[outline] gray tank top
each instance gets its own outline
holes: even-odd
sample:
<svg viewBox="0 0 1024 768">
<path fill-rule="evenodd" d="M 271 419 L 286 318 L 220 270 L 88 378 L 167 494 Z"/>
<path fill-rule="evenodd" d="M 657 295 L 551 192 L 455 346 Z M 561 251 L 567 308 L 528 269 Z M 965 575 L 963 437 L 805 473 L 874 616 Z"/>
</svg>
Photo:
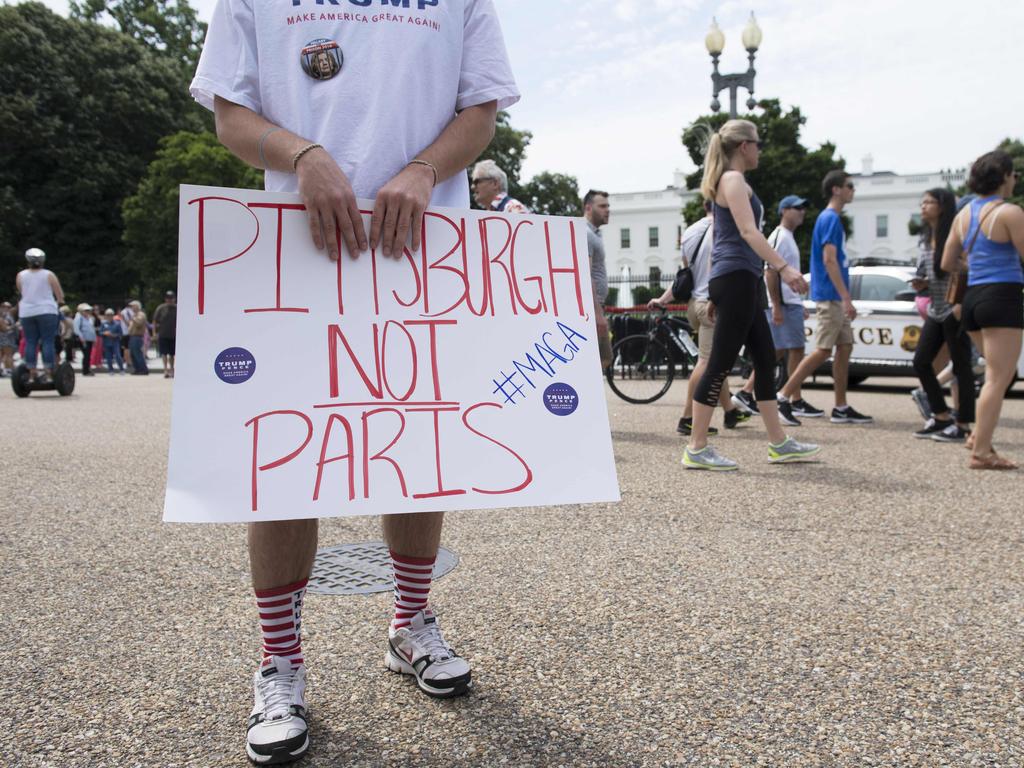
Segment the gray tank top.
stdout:
<svg viewBox="0 0 1024 768">
<path fill-rule="evenodd" d="M 714 242 L 712 254 L 712 262 L 711 279 L 739 270 L 746 270 L 761 277 L 765 263 L 743 239 L 729 208 L 713 203 L 714 219 Z M 750 199 L 753 216 L 759 230 L 763 229 L 764 208 L 755 192 Z"/>
</svg>

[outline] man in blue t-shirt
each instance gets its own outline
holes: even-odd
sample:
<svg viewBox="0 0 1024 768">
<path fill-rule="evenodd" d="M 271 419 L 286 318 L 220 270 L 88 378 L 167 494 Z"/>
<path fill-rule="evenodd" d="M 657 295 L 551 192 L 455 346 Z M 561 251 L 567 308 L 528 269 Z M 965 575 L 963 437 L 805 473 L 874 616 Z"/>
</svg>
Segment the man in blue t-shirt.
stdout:
<svg viewBox="0 0 1024 768">
<path fill-rule="evenodd" d="M 803 381 L 831 357 L 835 402 L 830 418 L 833 423 L 870 424 L 873 418 L 858 412 L 846 403 L 848 370 L 853 341 L 851 321 L 857 316 L 849 291 L 849 265 L 845 250 L 845 233 L 841 216 L 844 207 L 854 199 L 854 186 L 845 170 L 832 170 L 824 178 L 822 191 L 828 202 L 827 208 L 818 216 L 813 229 L 811 255 L 811 299 L 816 302 L 817 328 L 815 350 L 801 362 L 779 393 L 779 414 L 787 424 L 799 424 L 792 412 L 791 398 L 798 397 Z"/>
</svg>

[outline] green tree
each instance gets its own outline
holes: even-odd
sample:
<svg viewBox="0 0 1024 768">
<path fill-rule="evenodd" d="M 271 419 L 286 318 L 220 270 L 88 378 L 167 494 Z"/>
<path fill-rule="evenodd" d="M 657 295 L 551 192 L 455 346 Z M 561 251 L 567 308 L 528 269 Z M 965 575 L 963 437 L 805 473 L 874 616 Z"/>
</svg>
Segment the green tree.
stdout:
<svg viewBox="0 0 1024 768">
<path fill-rule="evenodd" d="M 184 128 L 203 128 L 182 80 L 180 64 L 119 32 L 94 23 L 60 17 L 38 2 L 0 7 L 0 196 L 0 291 L 7 293 L 15 271 L 23 266 L 22 254 L 27 247 L 43 247 L 72 300 L 115 302 L 123 299 L 134 278 L 122 261 L 120 208 L 123 198 L 136 188 L 163 135 Z"/>
<path fill-rule="evenodd" d="M 1012 197 L 1009 199 L 1018 205 L 1024 206 L 1024 142 L 1018 139 L 1005 138 L 997 148 L 1006 152 L 1012 156 L 1013 160 L 1014 168 L 1020 175 L 1014 188 Z"/>
<path fill-rule="evenodd" d="M 536 175 L 522 187 L 522 200 L 533 213 L 549 215 L 570 216 L 582 216 L 582 208 L 578 188 L 578 183 L 575 177 L 563 174 L 544 171 Z"/>
<path fill-rule="evenodd" d="M 127 259 L 134 265 L 140 280 L 136 292 L 146 302 L 156 302 L 166 289 L 177 285 L 179 185 L 184 183 L 254 189 L 263 187 L 263 173 L 242 162 L 221 144 L 212 132 L 178 132 L 161 140 L 159 149 L 133 195 L 125 199 L 123 206 L 124 238 Z"/>
<path fill-rule="evenodd" d="M 784 113 L 778 100 L 771 99 L 758 102 L 761 113 L 741 116 L 757 124 L 760 139 L 765 141 L 758 168 L 747 174 L 747 179 L 765 206 L 765 234 L 770 233 L 779 222 L 777 207 L 779 201 L 788 194 L 796 194 L 808 200 L 806 223 L 795 233 L 806 271 L 810 252 L 811 234 L 815 218 L 828 203 L 822 196 L 821 183 L 828 170 L 845 168 L 845 159 L 836 155 L 836 146 L 828 141 L 812 151 L 799 142 L 801 129 L 806 120 L 797 106 Z M 703 139 L 707 131 L 699 126 L 706 125 L 715 131 L 728 120 L 728 115 L 717 114 L 700 117 L 682 132 L 682 140 L 698 170 L 686 178 L 689 189 L 699 188 L 703 172 Z M 691 222 L 703 217 L 702 201 L 697 197 L 684 208 L 684 220 Z"/>
<path fill-rule="evenodd" d="M 122 32 L 152 49 L 166 54 L 179 62 L 191 74 L 198 61 L 208 24 L 199 20 L 196 10 L 191 7 L 186 0 L 139 0 L 70 0 L 71 18 L 94 22 L 112 20 Z"/>
</svg>

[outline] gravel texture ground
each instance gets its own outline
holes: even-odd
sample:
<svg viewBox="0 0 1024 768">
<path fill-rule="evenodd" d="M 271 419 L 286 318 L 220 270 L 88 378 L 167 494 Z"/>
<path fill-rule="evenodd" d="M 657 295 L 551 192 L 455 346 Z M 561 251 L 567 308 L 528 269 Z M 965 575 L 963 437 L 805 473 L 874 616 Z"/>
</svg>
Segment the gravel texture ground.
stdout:
<svg viewBox="0 0 1024 768">
<path fill-rule="evenodd" d="M 617 505 L 455 513 L 443 542 L 463 558 L 458 568 L 435 585 L 434 595 L 449 641 L 474 664 L 475 692 L 459 701 L 431 701 L 382 665 L 390 597 L 309 596 L 304 617 L 313 746 L 304 766 L 1024 766 L 1024 501 L 1024 474 L 967 471 L 965 448 L 910 438 L 919 421 L 905 390 L 858 390 L 851 402 L 879 420 L 872 428 L 807 422 L 792 434 L 823 444 L 822 460 L 813 465 L 769 466 L 761 426 L 749 424 L 714 441 L 743 468 L 728 475 L 683 471 L 675 425 L 685 387 L 677 384 L 664 401 L 643 407 L 608 399 L 623 501 Z M 3 766 L 202 767 L 247 765 L 242 744 L 258 647 L 242 527 L 165 525 L 161 523 L 171 386 L 167 379 L 100 376 L 81 380 L 73 398 L 38 395 L 17 401 L 0 381 L 0 426 L 5 444 L 0 499 L 0 553 L 2 557 L 0 715 Z M 1024 401 L 1019 394 L 1006 404 L 996 443 L 1008 455 L 1024 461 Z M 320 531 L 323 545 L 380 538 L 376 519 L 326 520 Z M 830 393 L 811 388 L 807 398 L 824 408 Z"/>
</svg>

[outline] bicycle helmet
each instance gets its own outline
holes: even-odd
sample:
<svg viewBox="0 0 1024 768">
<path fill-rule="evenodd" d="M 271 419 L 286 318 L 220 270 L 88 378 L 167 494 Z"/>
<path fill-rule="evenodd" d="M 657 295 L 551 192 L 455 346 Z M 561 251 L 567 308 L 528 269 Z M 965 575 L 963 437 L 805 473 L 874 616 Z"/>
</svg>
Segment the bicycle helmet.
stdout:
<svg viewBox="0 0 1024 768">
<path fill-rule="evenodd" d="M 25 253 L 25 259 L 30 267 L 42 267 L 45 261 L 46 256 L 45 252 L 38 248 L 30 248 Z"/>
</svg>

